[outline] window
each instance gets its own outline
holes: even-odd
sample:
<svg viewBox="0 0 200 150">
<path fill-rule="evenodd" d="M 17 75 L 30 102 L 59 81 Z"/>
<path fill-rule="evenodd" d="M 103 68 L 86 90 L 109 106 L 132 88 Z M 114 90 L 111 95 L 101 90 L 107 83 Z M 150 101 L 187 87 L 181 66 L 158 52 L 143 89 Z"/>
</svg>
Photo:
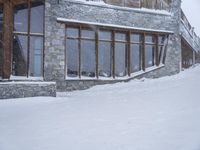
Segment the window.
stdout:
<svg viewBox="0 0 200 150">
<path fill-rule="evenodd" d="M 147 68 L 155 65 L 155 60 L 156 62 L 155 58 L 156 46 L 156 40 L 155 35 L 145 35 L 145 67 Z"/>
<path fill-rule="evenodd" d="M 107 31 L 103 30 L 105 31 L 101 30 L 103 31 L 99 31 L 99 49 L 98 47 L 99 52 L 98 57 L 99 55 L 98 61 L 99 59 L 99 76 L 104 77 L 111 77 L 112 75 L 112 58 L 113 54 L 112 47 L 112 33 L 111 31 Z"/>
<path fill-rule="evenodd" d="M 132 33 L 131 36 L 130 44 L 131 42 L 130 47 L 130 72 L 133 73 L 141 70 L 141 53 L 142 39 L 141 34 L 136 34 Z"/>
<path fill-rule="evenodd" d="M 96 75 L 96 55 L 95 38 L 95 32 L 91 30 L 87 29 L 89 30 L 82 29 L 81 32 L 81 64 L 81 76 L 90 77 L 95 77 Z"/>
<path fill-rule="evenodd" d="M 123 33 L 116 32 L 115 35 L 115 63 L 114 61 L 115 65 L 115 76 L 118 77 L 122 77 L 126 75 L 126 50 L 127 46 L 126 48 L 127 42 L 126 35 L 127 34 Z"/>
<path fill-rule="evenodd" d="M 172 0 L 104 0 L 104 2 L 109 4 L 114 5 L 128 7 L 137 8 L 142 7 L 152 9 L 158 9 L 169 10 L 170 5 L 171 1 Z"/>
<path fill-rule="evenodd" d="M 44 0 L 31 0 L 33 1 L 28 1 L 22 4 L 15 5 L 14 8 L 14 28 L 13 43 L 12 74 L 15 76 L 27 76 L 38 77 L 42 76 L 43 64 L 43 52 L 44 46 L 43 42 L 44 38 Z"/>
<path fill-rule="evenodd" d="M 78 77 L 79 75 L 79 38 L 78 40 L 79 34 L 79 28 L 67 28 L 66 31 L 66 35 L 68 39 L 67 38 L 66 45 L 66 49 L 67 49 L 66 53 L 67 71 L 67 75 L 70 77 Z"/>
<path fill-rule="evenodd" d="M 137 32 L 112 28 L 108 28 L 96 26 L 92 26 L 90 29 L 88 25 L 72 25 L 68 24 L 66 27 L 66 70 L 67 78 L 71 78 L 84 79 L 89 78 L 93 79 L 104 78 L 119 78 L 127 76 L 131 76 L 132 73 L 135 73 L 143 69 L 159 65 L 161 61 L 164 62 L 165 48 L 166 42 L 166 35 L 160 35 L 152 33 Z"/>
<path fill-rule="evenodd" d="M 119 6 L 132 7 L 140 7 L 140 0 L 104 0 L 106 3 Z"/>
<path fill-rule="evenodd" d="M 67 39 L 66 44 L 67 52 L 66 50 L 67 58 L 66 56 L 67 67 L 66 65 L 67 75 L 70 77 L 76 77 L 80 76 L 84 77 L 95 77 L 96 75 L 96 52 L 95 37 L 95 33 L 93 30 L 89 29 L 85 29 L 73 28 L 70 27 L 66 29 L 66 33 Z"/>
</svg>

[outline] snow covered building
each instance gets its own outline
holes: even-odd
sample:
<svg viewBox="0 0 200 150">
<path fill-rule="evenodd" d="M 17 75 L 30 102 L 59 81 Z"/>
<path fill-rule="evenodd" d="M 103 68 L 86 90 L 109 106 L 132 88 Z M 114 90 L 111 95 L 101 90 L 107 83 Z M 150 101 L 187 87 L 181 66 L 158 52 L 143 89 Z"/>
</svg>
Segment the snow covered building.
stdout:
<svg viewBox="0 0 200 150">
<path fill-rule="evenodd" d="M 155 78 L 168 75 L 172 75 L 180 72 L 182 68 L 186 68 L 196 63 L 199 59 L 198 54 L 200 47 L 200 41 L 181 9 L 181 0 L 0 0 L 0 98 L 49 95 L 56 96 L 56 90 L 65 91 L 84 89 L 95 85 L 120 82 L 142 77 Z"/>
</svg>

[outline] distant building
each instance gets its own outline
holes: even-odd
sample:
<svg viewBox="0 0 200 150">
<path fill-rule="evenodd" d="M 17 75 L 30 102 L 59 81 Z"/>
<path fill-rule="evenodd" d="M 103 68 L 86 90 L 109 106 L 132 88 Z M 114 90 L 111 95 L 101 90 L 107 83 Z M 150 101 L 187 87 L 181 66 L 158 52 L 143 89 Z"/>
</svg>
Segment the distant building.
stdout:
<svg viewBox="0 0 200 150">
<path fill-rule="evenodd" d="M 0 0 L 0 98 L 35 96 L 43 96 L 47 95 L 54 96 L 56 91 L 66 91 L 86 89 L 94 85 L 114 83 L 143 77 L 154 78 L 175 74 L 180 72 L 182 68 L 187 68 L 199 62 L 200 40 L 194 31 L 181 9 L 181 0 Z"/>
</svg>

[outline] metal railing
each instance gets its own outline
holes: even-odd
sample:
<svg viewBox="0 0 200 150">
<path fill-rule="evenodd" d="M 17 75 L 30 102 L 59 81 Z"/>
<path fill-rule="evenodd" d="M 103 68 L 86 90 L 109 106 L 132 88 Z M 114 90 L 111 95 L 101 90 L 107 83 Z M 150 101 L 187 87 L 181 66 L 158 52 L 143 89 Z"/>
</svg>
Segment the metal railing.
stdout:
<svg viewBox="0 0 200 150">
<path fill-rule="evenodd" d="M 197 35 L 194 31 L 194 29 L 191 25 L 183 11 L 181 9 L 181 18 L 182 22 L 189 33 L 193 40 L 193 44 L 195 45 L 193 45 L 197 50 L 198 48 L 200 52 L 200 39 L 198 35 L 197 37 Z"/>
</svg>

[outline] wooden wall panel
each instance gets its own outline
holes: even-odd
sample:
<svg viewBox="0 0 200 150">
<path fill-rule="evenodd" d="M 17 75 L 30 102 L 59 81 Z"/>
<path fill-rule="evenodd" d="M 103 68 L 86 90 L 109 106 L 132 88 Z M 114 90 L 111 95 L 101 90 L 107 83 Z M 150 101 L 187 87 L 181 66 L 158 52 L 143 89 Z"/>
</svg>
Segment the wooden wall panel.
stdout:
<svg viewBox="0 0 200 150">
<path fill-rule="evenodd" d="M 13 3 L 10 2 L 10 0 L 8 0 L 4 2 L 4 7 L 3 12 L 4 10 L 4 23 L 3 27 L 4 29 L 3 40 L 4 44 L 3 61 L 3 77 L 4 79 L 8 79 L 10 78 L 11 70 L 12 47 L 12 37 L 13 21 Z"/>
</svg>

